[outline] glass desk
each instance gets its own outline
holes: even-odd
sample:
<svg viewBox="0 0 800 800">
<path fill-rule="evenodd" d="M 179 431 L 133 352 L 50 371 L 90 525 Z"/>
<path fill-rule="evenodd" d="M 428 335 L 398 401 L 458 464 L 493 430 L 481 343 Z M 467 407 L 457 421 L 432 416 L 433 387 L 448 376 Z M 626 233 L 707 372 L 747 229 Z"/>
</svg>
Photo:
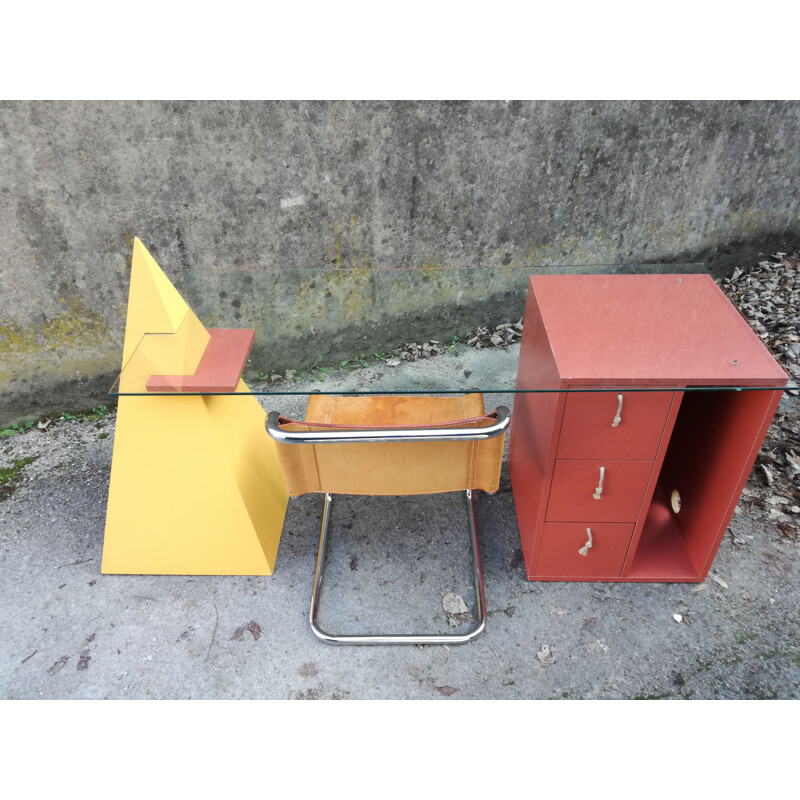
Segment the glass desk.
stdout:
<svg viewBox="0 0 800 800">
<path fill-rule="evenodd" d="M 103 571 L 196 574 L 271 574 L 287 495 L 273 441 L 265 430 L 267 410 L 301 419 L 311 394 L 354 397 L 483 395 L 487 411 L 503 404 L 512 410 L 507 460 L 529 580 L 704 581 L 789 377 L 700 265 L 554 268 L 541 275 L 523 265 L 484 270 L 428 267 L 418 269 L 184 270 L 172 284 L 144 250 L 133 273 L 122 370 L 110 393 L 120 398 Z"/>
</svg>

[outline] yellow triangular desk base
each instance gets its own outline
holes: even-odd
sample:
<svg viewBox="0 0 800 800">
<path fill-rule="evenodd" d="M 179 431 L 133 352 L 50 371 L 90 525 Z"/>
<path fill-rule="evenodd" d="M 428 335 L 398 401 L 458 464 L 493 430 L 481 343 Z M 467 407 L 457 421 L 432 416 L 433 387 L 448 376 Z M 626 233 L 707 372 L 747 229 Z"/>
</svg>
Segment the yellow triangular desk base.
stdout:
<svg viewBox="0 0 800 800">
<path fill-rule="evenodd" d="M 121 397 L 119 403 L 101 572 L 117 574 L 268 575 L 273 573 L 285 512 L 287 496 L 273 441 L 265 431 L 263 411 L 253 396 Z"/>
<path fill-rule="evenodd" d="M 110 574 L 270 575 L 273 571 L 286 509 L 287 496 L 274 442 L 265 431 L 265 412 L 241 380 L 236 395 L 121 396 L 119 400 L 101 571 Z M 134 391 L 142 387 L 151 373 L 178 373 L 195 367 L 208 339 L 208 334 L 137 238 L 134 248 L 122 384 Z"/>
</svg>

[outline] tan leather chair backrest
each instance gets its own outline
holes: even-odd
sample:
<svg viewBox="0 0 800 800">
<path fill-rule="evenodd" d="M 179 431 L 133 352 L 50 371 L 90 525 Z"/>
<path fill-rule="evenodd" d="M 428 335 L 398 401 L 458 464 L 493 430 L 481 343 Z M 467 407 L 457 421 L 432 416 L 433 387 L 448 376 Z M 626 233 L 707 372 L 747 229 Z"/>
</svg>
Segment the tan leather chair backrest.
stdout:
<svg viewBox="0 0 800 800">
<path fill-rule="evenodd" d="M 505 437 L 505 433 L 490 439 L 461 442 L 407 442 L 292 444 L 277 442 L 278 456 L 290 497 L 312 492 L 366 495 L 401 495 L 428 494 L 473 489 L 494 492 L 498 489 Z M 436 427 L 487 427 L 497 421 L 485 413 L 481 394 L 457 397 L 395 396 L 366 396 L 344 397 L 311 394 L 304 422 L 281 420 L 281 429 L 288 431 L 306 431 L 340 429 Z"/>
</svg>

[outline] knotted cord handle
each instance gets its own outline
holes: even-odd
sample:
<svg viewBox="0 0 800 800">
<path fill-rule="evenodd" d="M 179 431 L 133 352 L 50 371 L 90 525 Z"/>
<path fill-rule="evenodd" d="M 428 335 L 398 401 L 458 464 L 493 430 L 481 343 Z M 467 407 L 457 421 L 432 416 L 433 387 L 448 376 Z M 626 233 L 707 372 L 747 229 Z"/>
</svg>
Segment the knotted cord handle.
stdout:
<svg viewBox="0 0 800 800">
<path fill-rule="evenodd" d="M 605 471 L 605 467 L 601 465 L 600 470 L 599 483 L 592 497 L 596 500 L 600 500 L 602 495 L 603 489 L 603 484 Z"/>
<path fill-rule="evenodd" d="M 621 414 L 623 403 L 623 396 L 620 392 L 618 395 L 618 406 L 617 413 L 612 423 L 611 427 L 615 428 L 620 424 L 621 420 Z"/>
<path fill-rule="evenodd" d="M 593 539 L 591 530 L 588 526 L 586 529 L 588 539 L 585 545 L 578 550 L 578 553 L 583 556 L 588 556 L 588 551 L 593 545 Z"/>
</svg>

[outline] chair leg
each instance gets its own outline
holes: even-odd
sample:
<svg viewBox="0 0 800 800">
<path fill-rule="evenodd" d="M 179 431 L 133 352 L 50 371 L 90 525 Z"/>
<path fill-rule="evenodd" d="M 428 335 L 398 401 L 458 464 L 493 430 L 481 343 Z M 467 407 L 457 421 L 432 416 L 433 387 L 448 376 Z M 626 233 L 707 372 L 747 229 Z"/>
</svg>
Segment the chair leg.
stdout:
<svg viewBox="0 0 800 800">
<path fill-rule="evenodd" d="M 465 634 L 408 634 L 386 635 L 382 634 L 362 635 L 333 635 L 322 631 L 317 624 L 320 592 L 324 573 L 326 551 L 332 504 L 332 497 L 328 492 L 325 496 L 319 547 L 314 582 L 309 620 L 313 632 L 323 642 L 331 644 L 355 644 L 366 645 L 389 644 L 462 644 L 474 639 L 484 631 L 486 620 L 485 601 L 472 490 L 466 490 L 466 498 L 470 529 L 470 537 L 476 593 L 476 599 L 479 622 L 471 631 Z"/>
</svg>

